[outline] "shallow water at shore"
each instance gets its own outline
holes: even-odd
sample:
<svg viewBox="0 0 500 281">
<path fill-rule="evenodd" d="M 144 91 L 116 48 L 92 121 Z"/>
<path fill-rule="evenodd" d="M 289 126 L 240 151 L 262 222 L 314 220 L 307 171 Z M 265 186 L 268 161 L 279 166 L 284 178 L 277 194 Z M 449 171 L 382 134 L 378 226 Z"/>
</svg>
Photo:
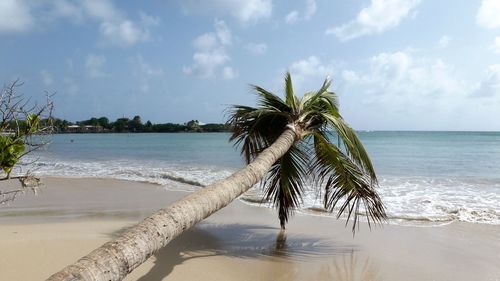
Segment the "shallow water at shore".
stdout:
<svg viewBox="0 0 500 281">
<path fill-rule="evenodd" d="M 392 222 L 405 224 L 446 223 L 456 220 L 460 221 L 493 224 L 500 224 L 500 133 L 448 132 L 360 132 L 360 136 L 370 155 L 377 171 L 380 183 L 379 192 L 387 208 L 387 212 Z M 229 175 L 244 165 L 237 150 L 227 142 L 228 134 L 222 133 L 198 134 L 181 133 L 177 134 L 82 134 L 54 135 L 52 145 L 25 160 L 25 164 L 37 159 L 31 167 L 36 174 L 48 176 L 95 177 L 123 179 L 156 183 L 169 189 L 190 191 L 200 188 Z M 321 192 L 308 185 L 305 189 L 303 209 L 321 209 Z M 254 204 L 261 201 L 261 192 L 256 188 L 245 197 Z"/>
</svg>

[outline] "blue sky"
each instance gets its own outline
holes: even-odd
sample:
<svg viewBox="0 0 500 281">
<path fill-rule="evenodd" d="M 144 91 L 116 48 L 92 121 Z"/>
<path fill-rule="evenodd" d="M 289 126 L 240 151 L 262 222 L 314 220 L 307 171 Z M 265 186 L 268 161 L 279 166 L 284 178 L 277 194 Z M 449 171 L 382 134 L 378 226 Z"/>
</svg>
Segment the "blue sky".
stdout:
<svg viewBox="0 0 500 281">
<path fill-rule="evenodd" d="M 255 0 L 118 1 L 106 0 L 1 0 L 0 5 L 0 79 L 3 84 L 18 78 L 25 82 L 20 92 L 35 99 L 41 98 L 44 91 L 55 92 L 56 116 L 74 121 L 96 116 L 116 117 L 139 115 L 145 120 L 156 122 L 184 122 L 195 119 L 205 122 L 225 122 L 224 109 L 231 104 L 255 104 L 248 84 L 257 84 L 281 94 L 284 72 L 290 70 L 298 93 L 317 89 L 325 77 L 330 76 L 334 82 L 333 90 L 339 95 L 342 115 L 355 129 L 370 130 L 500 130 L 500 4 L 499 0 L 354 0 L 350 1 L 306 0 L 287 1 Z"/>
</svg>

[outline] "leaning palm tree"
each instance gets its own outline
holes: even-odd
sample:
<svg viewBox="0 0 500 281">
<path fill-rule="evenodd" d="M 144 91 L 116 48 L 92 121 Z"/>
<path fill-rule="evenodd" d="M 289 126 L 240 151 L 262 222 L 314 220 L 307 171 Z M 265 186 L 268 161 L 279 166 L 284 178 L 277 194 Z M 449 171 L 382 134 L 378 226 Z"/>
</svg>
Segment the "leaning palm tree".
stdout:
<svg viewBox="0 0 500 281">
<path fill-rule="evenodd" d="M 338 210 L 338 216 L 344 213 L 348 213 L 348 219 L 353 216 L 353 232 L 362 212 L 367 215 L 368 221 L 380 222 L 385 219 L 384 207 L 375 189 L 377 181 L 373 167 L 363 146 L 352 128 L 348 126 L 339 114 L 337 98 L 335 94 L 329 91 L 330 80 L 326 79 L 321 88 L 317 92 L 306 93 L 301 99 L 294 95 L 290 73 L 285 76 L 285 100 L 257 86 L 253 86 L 259 98 L 258 107 L 233 106 L 228 123 L 232 131 L 231 141 L 241 146 L 242 153 L 248 165 L 227 178 L 212 184 L 155 213 L 114 240 L 109 242 L 52 276 L 47 280 L 120 280 L 177 236 L 190 227 L 227 205 L 257 183 L 262 180 L 267 198 L 272 200 L 277 208 L 281 227 L 284 228 L 292 212 L 300 205 L 304 184 L 311 179 L 316 186 L 324 187 L 324 207 L 330 211 Z M 337 145 L 332 144 L 332 140 L 336 141 Z"/>
<path fill-rule="evenodd" d="M 258 107 L 234 106 L 229 121 L 232 131 L 230 140 L 241 146 L 241 152 L 247 163 L 251 163 L 261 152 L 268 148 L 286 132 L 292 130 L 295 134 L 295 139 L 289 145 L 288 149 L 272 166 L 262 183 L 265 188 L 265 199 L 272 201 L 278 212 L 281 228 L 284 229 L 292 211 L 300 205 L 304 187 L 311 176 L 314 186 L 324 187 L 324 208 L 331 212 L 339 205 L 338 217 L 347 211 L 349 217 L 354 214 L 353 232 L 355 231 L 361 203 L 365 206 L 365 212 L 370 224 L 370 218 L 380 222 L 385 216 L 384 208 L 374 188 L 377 184 L 376 174 L 369 158 L 361 142 L 353 129 L 348 126 L 339 114 L 337 96 L 329 90 L 331 82 L 327 77 L 319 91 L 306 93 L 300 100 L 294 93 L 291 77 L 288 72 L 285 77 L 285 100 L 258 86 L 252 86 L 259 97 Z M 337 139 L 338 145 L 331 144 L 331 139 Z"/>
</svg>

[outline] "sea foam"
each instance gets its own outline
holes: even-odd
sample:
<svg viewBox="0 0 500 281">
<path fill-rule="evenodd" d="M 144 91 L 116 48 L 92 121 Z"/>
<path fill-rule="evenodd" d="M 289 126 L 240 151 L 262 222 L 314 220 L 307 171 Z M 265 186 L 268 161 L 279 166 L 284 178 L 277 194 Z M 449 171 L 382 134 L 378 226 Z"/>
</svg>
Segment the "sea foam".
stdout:
<svg viewBox="0 0 500 281">
<path fill-rule="evenodd" d="M 500 224 L 500 181 L 469 178 L 437 178 L 419 177 L 381 176 L 378 191 L 385 205 L 387 214 L 390 222 L 402 224 L 448 223 L 454 221 L 460 221 L 477 223 Z M 151 160 L 134 161 L 128 160 L 88 161 L 72 161 L 42 157 L 32 158 L 25 159 L 21 166 L 25 170 L 29 167 L 35 174 L 43 176 L 86 177 L 110 178 L 146 182 L 162 185 L 167 189 L 174 190 L 194 191 L 226 177 L 237 170 L 208 165 L 187 165 Z M 301 211 L 308 214 L 325 215 L 337 215 L 336 210 L 331 214 L 323 211 L 323 194 L 320 188 L 305 186 Z M 243 201 L 250 204 L 268 207 L 272 206 L 268 201 L 264 200 L 264 193 L 259 184 L 242 197 Z"/>
</svg>

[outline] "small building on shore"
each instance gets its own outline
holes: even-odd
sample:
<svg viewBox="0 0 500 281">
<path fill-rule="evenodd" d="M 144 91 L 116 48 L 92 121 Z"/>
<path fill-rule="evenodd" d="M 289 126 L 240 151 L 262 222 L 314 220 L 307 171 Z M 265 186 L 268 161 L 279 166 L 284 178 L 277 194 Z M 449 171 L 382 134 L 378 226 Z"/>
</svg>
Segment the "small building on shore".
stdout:
<svg viewBox="0 0 500 281">
<path fill-rule="evenodd" d="M 103 130 L 102 126 L 86 125 L 68 125 L 67 128 L 66 132 L 69 133 L 93 133 L 102 132 Z"/>
</svg>

